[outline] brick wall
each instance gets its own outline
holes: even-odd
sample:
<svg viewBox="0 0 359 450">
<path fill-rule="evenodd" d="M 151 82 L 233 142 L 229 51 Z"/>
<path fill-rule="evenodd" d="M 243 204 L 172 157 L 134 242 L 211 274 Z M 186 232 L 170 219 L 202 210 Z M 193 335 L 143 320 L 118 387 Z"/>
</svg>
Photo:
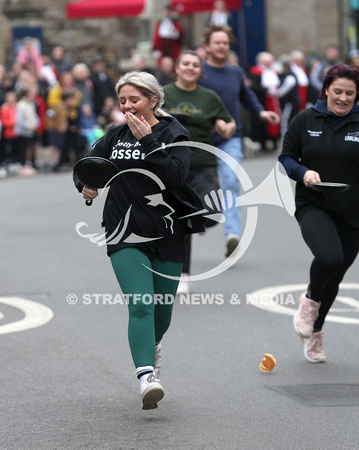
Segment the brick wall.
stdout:
<svg viewBox="0 0 359 450">
<path fill-rule="evenodd" d="M 340 19 L 339 8 L 340 0 L 267 0 L 268 45 L 268 50 L 277 56 L 282 53 L 286 53 L 291 50 L 298 49 L 306 53 L 314 53 L 322 55 L 326 47 L 333 44 L 340 45 Z"/>
</svg>

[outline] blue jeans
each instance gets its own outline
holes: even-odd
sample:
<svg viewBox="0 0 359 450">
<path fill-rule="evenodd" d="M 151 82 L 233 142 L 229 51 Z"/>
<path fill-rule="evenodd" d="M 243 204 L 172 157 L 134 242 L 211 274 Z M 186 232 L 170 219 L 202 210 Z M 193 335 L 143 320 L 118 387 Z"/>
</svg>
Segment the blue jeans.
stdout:
<svg viewBox="0 0 359 450">
<path fill-rule="evenodd" d="M 218 161 L 218 165 L 217 167 L 220 178 L 221 188 L 224 192 L 228 190 L 231 191 L 233 199 L 236 199 L 240 193 L 240 186 L 237 174 L 221 159 L 217 157 Z M 241 227 L 241 223 L 240 208 L 233 206 L 230 208 L 222 211 L 225 217 L 224 230 L 225 228 L 225 238 L 227 239 L 230 234 L 240 237 Z M 216 146 L 228 154 L 240 164 L 243 158 L 242 149 L 242 140 L 238 137 L 233 137 Z"/>
</svg>

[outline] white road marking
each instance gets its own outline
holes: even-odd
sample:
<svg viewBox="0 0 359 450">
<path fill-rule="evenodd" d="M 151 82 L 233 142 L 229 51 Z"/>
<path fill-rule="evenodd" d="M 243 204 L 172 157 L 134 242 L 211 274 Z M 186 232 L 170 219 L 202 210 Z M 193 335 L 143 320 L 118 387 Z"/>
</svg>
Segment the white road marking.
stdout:
<svg viewBox="0 0 359 450">
<path fill-rule="evenodd" d="M 307 284 L 296 284 L 292 285 L 283 285 L 267 287 L 254 291 L 248 296 L 259 300 L 249 303 L 260 309 L 275 313 L 293 316 L 297 310 L 290 301 L 286 302 L 286 293 L 289 300 L 296 299 L 296 306 L 298 306 L 298 299 L 300 294 L 307 288 Z M 338 295 L 334 304 L 334 305 L 339 302 L 351 307 L 343 309 L 339 308 L 331 308 L 330 313 L 327 317 L 326 321 L 334 322 L 344 324 L 359 324 L 359 318 L 335 315 L 334 313 L 350 312 L 351 314 L 359 312 L 359 301 L 351 297 L 342 296 Z M 345 290 L 359 290 L 359 284 L 355 283 L 342 283 L 340 286 L 340 291 Z M 262 298 L 266 301 L 261 301 Z"/>
<path fill-rule="evenodd" d="M 0 334 L 4 334 L 27 330 L 33 328 L 41 326 L 45 324 L 51 320 L 53 316 L 53 311 L 48 307 L 37 302 L 22 298 L 16 297 L 0 297 L 0 305 L 5 304 L 12 307 L 20 309 L 25 315 L 23 319 L 13 322 L 7 323 L 3 325 L 0 324 Z M 0 311 L 0 320 L 4 318 L 4 316 Z"/>
</svg>

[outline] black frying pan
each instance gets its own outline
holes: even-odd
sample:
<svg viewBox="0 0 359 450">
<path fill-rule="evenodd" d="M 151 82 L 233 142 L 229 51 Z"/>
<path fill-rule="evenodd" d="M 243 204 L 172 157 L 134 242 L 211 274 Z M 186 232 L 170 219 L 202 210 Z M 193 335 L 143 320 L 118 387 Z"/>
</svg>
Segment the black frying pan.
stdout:
<svg viewBox="0 0 359 450">
<path fill-rule="evenodd" d="M 311 183 L 313 189 L 319 191 L 324 192 L 331 191 L 344 192 L 349 189 L 350 185 L 349 184 L 341 183 L 323 182 L 313 183 L 315 182 Z"/>
<path fill-rule="evenodd" d="M 95 189 L 101 189 L 114 183 L 118 178 L 114 176 L 118 173 L 117 167 L 110 160 L 100 157 L 93 157 L 86 157 L 78 161 L 74 166 L 73 171 L 78 180 L 85 186 Z M 86 205 L 89 206 L 93 203 L 91 201 L 86 200 Z"/>
</svg>

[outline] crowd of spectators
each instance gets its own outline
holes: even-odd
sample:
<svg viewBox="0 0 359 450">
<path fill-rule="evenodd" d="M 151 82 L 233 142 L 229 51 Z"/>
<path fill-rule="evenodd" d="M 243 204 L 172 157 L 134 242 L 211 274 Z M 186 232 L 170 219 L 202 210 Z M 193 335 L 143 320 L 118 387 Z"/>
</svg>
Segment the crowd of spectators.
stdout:
<svg viewBox="0 0 359 450">
<path fill-rule="evenodd" d="M 1 129 L 0 152 L 0 178 L 10 175 L 32 175 L 38 172 L 58 172 L 70 169 L 74 163 L 88 152 L 90 145 L 105 133 L 109 123 L 123 123 L 124 117 L 120 110 L 114 87 L 117 80 L 110 76 L 107 70 L 105 61 L 99 55 L 88 65 L 83 62 L 76 62 L 67 56 L 62 46 L 55 46 L 49 54 L 42 54 L 36 47 L 32 38 L 25 38 L 23 47 L 18 53 L 12 66 L 8 69 L 0 64 L 0 125 Z"/>
<path fill-rule="evenodd" d="M 61 45 L 55 46 L 49 54 L 40 53 L 32 38 L 26 38 L 11 67 L 0 66 L 0 178 L 13 174 L 30 175 L 39 172 L 58 172 L 70 169 L 75 162 L 87 153 L 89 146 L 104 134 L 109 124 L 119 124 L 125 121 L 120 109 L 114 86 L 120 74 L 110 75 L 105 62 L 101 56 L 96 56 L 90 64 L 72 60 Z M 329 46 L 322 58 L 296 50 L 276 58 L 268 52 L 260 52 L 253 67 L 242 68 L 246 71 L 248 85 L 256 94 L 265 109 L 272 109 L 282 116 L 281 127 L 271 128 L 265 123 L 259 123 L 251 117 L 244 120 L 244 155 L 256 151 L 266 151 L 276 149 L 283 138 L 288 123 L 298 111 L 316 102 L 325 71 L 338 61 L 343 61 L 336 46 Z M 133 69 L 152 71 L 163 85 L 175 81 L 175 58 L 166 52 L 158 55 L 154 69 L 150 68 L 145 58 L 137 55 L 133 60 Z M 237 65 L 241 64 L 237 53 L 231 50 L 228 63 Z M 346 63 L 359 64 L 359 52 L 352 52 Z M 206 56 L 203 46 L 194 48 L 204 61 Z M 156 50 L 160 49 L 157 26 L 156 30 Z M 223 21 L 225 15 L 221 12 L 218 16 Z M 166 46 L 162 43 L 162 49 L 168 49 L 168 41 Z"/>
</svg>

